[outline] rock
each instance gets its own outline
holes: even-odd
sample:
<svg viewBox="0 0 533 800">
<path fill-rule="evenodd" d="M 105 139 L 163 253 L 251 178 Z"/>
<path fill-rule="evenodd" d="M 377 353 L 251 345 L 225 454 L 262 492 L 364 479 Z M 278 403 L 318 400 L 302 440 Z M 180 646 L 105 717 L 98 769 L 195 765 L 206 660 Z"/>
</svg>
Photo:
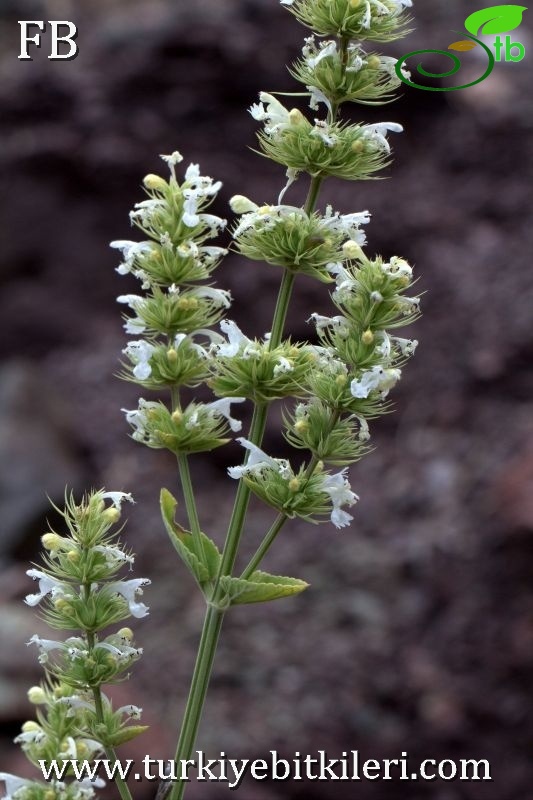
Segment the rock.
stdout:
<svg viewBox="0 0 533 800">
<path fill-rule="evenodd" d="M 2 536 L 0 540 L 0 560 L 16 553 L 22 548 L 29 533 L 35 534 L 33 526 L 45 516 L 49 508 L 47 496 L 60 503 L 66 487 L 80 487 L 83 473 L 80 454 L 76 452 L 75 437 L 71 426 L 66 422 L 68 406 L 54 391 L 35 366 L 22 362 L 11 362 L 0 369 L 0 517 L 2 521 Z"/>
</svg>

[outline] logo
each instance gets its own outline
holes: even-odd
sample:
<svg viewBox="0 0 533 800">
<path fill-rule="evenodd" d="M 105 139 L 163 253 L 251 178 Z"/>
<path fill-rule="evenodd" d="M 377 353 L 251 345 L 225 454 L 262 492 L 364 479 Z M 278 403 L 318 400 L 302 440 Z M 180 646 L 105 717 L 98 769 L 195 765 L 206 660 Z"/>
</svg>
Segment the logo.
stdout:
<svg viewBox="0 0 533 800">
<path fill-rule="evenodd" d="M 523 14 L 527 7 L 516 5 L 506 4 L 488 7 L 475 12 L 468 16 L 465 22 L 466 35 L 468 38 L 457 41 L 449 45 L 447 50 L 430 49 L 413 51 L 399 59 L 395 67 L 398 78 L 409 86 L 427 91 L 454 91 L 471 87 L 485 80 L 492 72 L 496 62 L 520 62 L 525 56 L 525 47 L 521 42 L 513 40 L 509 33 L 520 26 Z M 443 55 L 452 60 L 453 66 L 449 71 L 436 73 L 425 70 L 420 62 L 415 69 L 419 74 L 429 78 L 441 79 L 455 75 L 460 69 L 462 65 L 458 56 L 448 51 L 470 51 L 479 46 L 484 50 L 488 59 L 488 64 L 483 76 L 467 84 L 449 87 L 424 85 L 415 82 L 402 73 L 402 69 L 407 59 L 429 53 Z M 493 45 L 494 50 L 478 38 L 479 35 L 496 36 Z M 500 34 L 506 34 L 503 38 Z"/>
</svg>

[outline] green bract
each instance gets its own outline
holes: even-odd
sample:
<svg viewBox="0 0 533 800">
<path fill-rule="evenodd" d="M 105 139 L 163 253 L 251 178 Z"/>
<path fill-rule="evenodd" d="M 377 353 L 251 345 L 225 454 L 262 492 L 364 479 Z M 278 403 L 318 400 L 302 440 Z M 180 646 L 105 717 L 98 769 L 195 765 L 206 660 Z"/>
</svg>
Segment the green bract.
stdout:
<svg viewBox="0 0 533 800">
<path fill-rule="evenodd" d="M 300 208 L 289 206 L 265 206 L 257 211 L 246 215 L 241 223 L 237 228 L 233 235 L 240 253 L 253 260 L 263 261 L 314 277 L 325 283 L 332 282 L 332 277 L 325 267 L 328 263 L 344 260 L 342 247 L 347 237 L 341 232 L 333 231 L 322 220 L 319 214 L 308 215 Z"/>
<path fill-rule="evenodd" d="M 176 336 L 170 346 L 158 343 L 156 339 L 153 344 L 149 341 L 130 342 L 123 352 L 129 359 L 131 365 L 125 365 L 120 377 L 151 390 L 158 390 L 164 387 L 180 386 L 194 387 L 204 382 L 209 373 L 208 360 L 208 355 L 204 348 L 194 342 L 192 338 L 183 336 Z"/>
<path fill-rule="evenodd" d="M 299 21 L 320 35 L 338 36 L 343 38 L 384 42 L 391 41 L 408 34 L 407 26 L 410 20 L 404 11 L 404 6 L 411 6 L 410 0 L 351 0 L 296 0 L 292 2 L 283 2 Z"/>
<path fill-rule="evenodd" d="M 208 383 L 216 395 L 222 397 L 244 397 L 258 403 L 270 402 L 275 399 L 301 396 L 306 393 L 304 387 L 309 370 L 314 362 L 313 352 L 306 346 L 285 341 L 279 346 L 271 349 L 268 342 L 243 338 L 243 343 L 239 345 L 234 355 L 223 355 L 230 350 L 231 345 L 219 345 L 219 353 L 212 363 L 213 374 Z"/>
<path fill-rule="evenodd" d="M 364 443 L 369 438 L 368 427 L 364 418 L 353 415 L 342 418 L 329 406 L 318 400 L 314 399 L 306 403 L 301 403 L 297 405 L 293 414 L 285 417 L 285 438 L 295 448 L 308 450 L 320 461 L 337 466 L 345 466 L 359 460 L 369 449 Z"/>
<path fill-rule="evenodd" d="M 390 163 L 390 148 L 384 147 L 382 141 L 373 135 L 374 131 L 372 126 L 341 123 L 324 123 L 313 126 L 289 127 L 274 136 L 266 133 L 258 134 L 260 145 L 264 154 L 276 162 L 296 171 L 303 171 L 314 177 L 324 178 L 330 176 L 352 181 L 368 179 Z"/>
<path fill-rule="evenodd" d="M 234 429 L 239 429 L 240 424 L 229 416 L 229 400 L 216 401 L 209 404 L 191 403 L 184 410 L 176 409 L 173 413 L 161 402 L 149 402 L 140 398 L 138 409 L 126 412 L 126 418 L 134 430 L 132 438 L 155 449 L 167 449 L 177 454 L 185 454 L 209 451 L 229 442 L 227 435 L 230 429 L 228 425 L 233 424 Z M 240 402 L 243 398 L 234 398 L 233 402 Z"/>
<path fill-rule="evenodd" d="M 350 45 L 347 50 L 346 63 L 343 63 L 343 55 L 338 49 L 336 41 L 324 42 L 317 47 L 312 37 L 303 49 L 304 56 L 292 67 L 291 75 L 310 89 L 314 98 L 313 107 L 322 98 L 311 90 L 316 87 L 334 107 L 346 102 L 354 102 L 370 105 L 378 105 L 394 100 L 394 92 L 401 83 L 395 72 L 396 59 L 373 53 L 367 53 L 356 45 Z"/>
</svg>

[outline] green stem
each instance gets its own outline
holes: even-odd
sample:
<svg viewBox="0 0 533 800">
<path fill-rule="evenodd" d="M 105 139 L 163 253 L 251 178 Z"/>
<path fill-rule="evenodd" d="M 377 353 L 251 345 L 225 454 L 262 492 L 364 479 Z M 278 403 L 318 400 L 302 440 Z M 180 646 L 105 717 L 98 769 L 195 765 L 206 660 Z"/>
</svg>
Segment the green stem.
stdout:
<svg viewBox="0 0 533 800">
<path fill-rule="evenodd" d="M 203 542 L 201 538 L 201 529 L 189 466 L 188 456 L 185 454 L 178 454 L 177 458 L 180 477 L 187 515 L 190 529 L 196 545 L 197 554 L 201 561 L 205 563 L 205 555 Z M 171 408 L 172 412 L 180 410 L 181 406 L 180 401 L 179 387 L 173 386 L 171 389 Z"/>
<path fill-rule="evenodd" d="M 232 515 L 230 521 L 219 573 L 219 578 L 224 575 L 230 575 L 233 569 L 242 532 L 251 492 L 245 481 L 241 479 L 238 486 Z M 268 404 L 256 404 L 249 433 L 249 440 L 258 446 L 262 443 L 268 412 Z M 218 588 L 218 584 L 214 594 L 216 594 Z"/>
<path fill-rule="evenodd" d="M 279 346 L 281 342 L 291 296 L 296 274 L 286 269 L 284 272 L 282 281 L 280 287 L 276 307 L 276 311 L 273 322 L 271 336 L 269 342 L 269 349 L 271 350 Z"/>
<path fill-rule="evenodd" d="M 190 759 L 193 751 L 205 701 L 214 659 L 224 616 L 224 611 L 209 605 L 205 618 L 189 695 L 182 725 L 175 758 L 178 765 L 178 774 L 180 774 L 181 760 Z M 188 781 L 180 780 L 171 787 L 171 790 L 167 800 L 182 800 Z"/>
<path fill-rule="evenodd" d="M 104 719 L 103 706 L 101 692 L 99 687 L 93 687 L 93 695 L 95 707 L 96 718 L 99 723 L 104 724 Z M 124 780 L 115 772 L 114 782 L 122 800 L 132 800 L 132 797 L 128 787 Z M 105 746 L 104 751 L 107 759 L 111 765 L 117 762 L 117 755 L 113 747 L 109 746 Z"/>
<path fill-rule="evenodd" d="M 203 542 L 201 536 L 201 529 L 189 466 L 188 456 L 184 454 L 179 454 L 177 458 L 182 489 L 189 523 L 196 545 L 198 558 L 205 564 L 205 555 Z"/>
<path fill-rule="evenodd" d="M 315 209 L 318 197 L 324 178 L 320 175 L 312 178 L 307 197 L 304 208 L 306 214 L 310 215 Z"/>
<path fill-rule="evenodd" d="M 248 579 L 257 568 L 270 548 L 278 534 L 288 518 L 285 514 L 280 513 L 274 522 L 254 555 L 240 576 L 241 579 Z"/>
<path fill-rule="evenodd" d="M 92 690 L 95 708 L 95 715 L 97 720 L 101 725 L 105 725 L 102 696 L 100 686 L 93 686 Z M 114 780 L 116 786 L 122 800 L 132 800 L 132 796 L 126 783 L 117 772 L 115 773 Z M 117 756 L 113 746 L 104 746 L 104 750 L 107 760 L 112 764 L 118 761 Z M 95 637 L 94 633 L 90 631 L 86 631 L 89 655 L 95 647 Z M 83 584 L 83 591 L 86 601 L 90 596 L 90 586 L 87 584 Z"/>
</svg>

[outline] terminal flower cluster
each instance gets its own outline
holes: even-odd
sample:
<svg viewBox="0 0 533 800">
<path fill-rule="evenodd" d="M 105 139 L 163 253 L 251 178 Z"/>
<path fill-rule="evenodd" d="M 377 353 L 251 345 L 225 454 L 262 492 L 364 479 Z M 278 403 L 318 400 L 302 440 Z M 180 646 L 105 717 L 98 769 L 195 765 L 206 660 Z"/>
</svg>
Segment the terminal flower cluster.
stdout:
<svg viewBox="0 0 533 800">
<path fill-rule="evenodd" d="M 43 558 L 41 567 L 28 569 L 27 574 L 36 584 L 36 590 L 25 597 L 26 605 L 40 608 L 42 616 L 51 628 L 69 634 L 66 638 L 44 638 L 34 633 L 27 645 L 35 648 L 46 675 L 44 681 L 28 690 L 28 699 L 36 708 L 37 719 L 26 721 L 15 741 L 37 768 L 43 761 L 48 768 L 52 761 L 90 760 L 105 754 L 114 755 L 114 747 L 130 740 L 144 731 L 146 726 L 131 723 L 140 719 L 142 710 L 133 704 L 115 708 L 101 687 L 124 680 L 132 666 L 142 655 L 143 650 L 135 645 L 133 631 L 122 624 L 131 617 L 142 618 L 148 615 L 148 608 L 141 600 L 143 589 L 151 582 L 144 578 L 122 578 L 119 574 L 125 567 L 128 574 L 133 569 L 134 557 L 119 541 L 119 532 L 114 529 L 120 519 L 122 503 L 134 501 L 130 493 L 101 491 L 88 493 L 78 505 L 72 495 L 67 497 L 63 515 L 65 534 L 50 530 L 42 536 Z M 104 783 L 100 779 L 79 781 L 69 774 L 68 779 L 49 783 L 19 778 L 9 773 L 1 773 L 9 800 L 89 800 Z M 122 626 L 110 632 L 109 627 Z"/>
</svg>

